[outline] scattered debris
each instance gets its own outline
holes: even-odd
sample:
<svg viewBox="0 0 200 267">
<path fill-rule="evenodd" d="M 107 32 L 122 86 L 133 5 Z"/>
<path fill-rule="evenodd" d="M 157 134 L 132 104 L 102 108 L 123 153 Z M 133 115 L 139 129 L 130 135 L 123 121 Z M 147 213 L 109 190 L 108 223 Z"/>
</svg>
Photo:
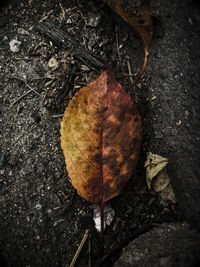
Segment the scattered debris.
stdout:
<svg viewBox="0 0 200 267">
<path fill-rule="evenodd" d="M 101 21 L 101 14 L 99 13 L 95 13 L 91 14 L 88 18 L 88 23 L 87 21 L 88 26 L 95 28 L 98 27 Z"/>
<path fill-rule="evenodd" d="M 22 42 L 19 41 L 15 39 L 14 39 L 12 40 L 11 40 L 9 44 L 10 48 L 10 50 L 14 53 L 18 53 L 20 51 Z"/>
<path fill-rule="evenodd" d="M 148 52 L 148 48 L 153 36 L 153 24 L 152 17 L 150 14 L 149 0 L 145 0 L 138 5 L 134 6 L 129 3 L 133 1 L 123 0 L 114 1 L 112 0 L 105 0 L 105 1 L 111 9 L 117 13 L 123 20 L 127 22 L 130 26 L 137 34 L 140 38 L 143 44 L 144 48 L 144 61 L 143 65 L 141 69 L 138 73 L 136 77 L 134 82 L 129 86 L 129 89 L 134 87 L 141 78 L 145 70 L 147 62 Z"/>
<path fill-rule="evenodd" d="M 108 205 L 104 205 L 104 229 L 107 225 L 108 226 L 111 224 L 115 214 L 113 209 L 109 206 Z M 100 210 L 99 206 L 95 205 L 93 205 L 93 221 L 94 219 L 96 229 L 99 231 L 101 230 L 101 225 Z"/>
<path fill-rule="evenodd" d="M 37 30 L 49 38 L 59 47 L 70 50 L 74 53 L 74 57 L 79 59 L 80 60 L 91 69 L 94 70 L 105 68 L 104 66 L 103 59 L 95 55 L 91 52 L 85 49 L 86 48 L 82 46 L 66 31 L 64 31 L 55 26 L 52 22 L 46 22 L 44 23 L 39 23 L 36 27 Z"/>
<path fill-rule="evenodd" d="M 165 168 L 166 167 L 168 163 L 168 159 L 161 156 L 157 154 L 152 154 L 150 151 L 147 155 L 147 161 L 145 162 L 146 172 L 146 180 L 148 188 L 159 194 L 161 198 L 165 200 L 169 200 L 174 203 L 176 202 L 176 201 L 172 186 L 170 182 L 170 179 Z"/>
<path fill-rule="evenodd" d="M 35 209 L 40 210 L 42 207 L 42 205 L 38 203 L 38 204 L 35 205 Z"/>
<path fill-rule="evenodd" d="M 58 68 L 59 64 L 56 58 L 54 57 L 53 57 L 49 60 L 48 65 L 49 67 L 55 70 L 56 69 Z"/>
</svg>

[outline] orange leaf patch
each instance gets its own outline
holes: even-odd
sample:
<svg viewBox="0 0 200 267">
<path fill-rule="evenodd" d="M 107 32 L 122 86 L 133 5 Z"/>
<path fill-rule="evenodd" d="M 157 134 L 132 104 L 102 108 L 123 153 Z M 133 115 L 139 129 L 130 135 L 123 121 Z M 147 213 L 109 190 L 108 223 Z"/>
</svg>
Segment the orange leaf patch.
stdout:
<svg viewBox="0 0 200 267">
<path fill-rule="evenodd" d="M 73 185 L 81 196 L 95 204 L 100 205 L 110 199 L 118 195 L 132 175 L 137 163 L 141 140 L 141 118 L 131 98 L 109 72 L 105 71 L 95 80 L 86 87 L 82 88 L 73 98 L 66 110 L 61 125 L 61 145 L 64 155 L 68 173 Z"/>
</svg>

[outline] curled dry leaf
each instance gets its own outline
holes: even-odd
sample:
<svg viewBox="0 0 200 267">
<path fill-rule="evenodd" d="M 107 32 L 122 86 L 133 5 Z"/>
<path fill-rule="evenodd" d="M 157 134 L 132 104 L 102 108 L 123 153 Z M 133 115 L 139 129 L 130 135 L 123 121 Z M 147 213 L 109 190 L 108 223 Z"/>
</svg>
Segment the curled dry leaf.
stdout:
<svg viewBox="0 0 200 267">
<path fill-rule="evenodd" d="M 166 167 L 168 163 L 168 159 L 161 156 L 160 155 L 149 152 L 147 155 L 147 161 L 145 162 L 146 172 L 146 181 L 149 189 L 152 189 L 154 192 L 159 193 L 160 197 L 165 200 L 169 200 L 175 203 L 176 201 L 172 186 L 168 175 L 166 169 Z"/>
<path fill-rule="evenodd" d="M 168 159 L 161 156 L 157 154 L 154 154 L 150 152 L 148 153 L 147 154 L 147 161 L 145 162 L 146 172 L 146 181 L 149 189 L 151 189 L 152 181 L 155 176 L 157 176 L 158 173 L 166 167 L 168 163 Z"/>
<path fill-rule="evenodd" d="M 73 185 L 81 196 L 95 204 L 102 206 L 104 202 L 118 195 L 126 183 L 132 175 L 137 163 L 141 140 L 141 118 L 131 98 L 109 72 L 105 71 L 95 80 L 86 87 L 82 88 L 73 98 L 65 112 L 61 125 L 61 145 L 65 158 L 68 173 Z"/>
<path fill-rule="evenodd" d="M 144 61 L 141 69 L 138 73 L 136 77 L 134 82 L 130 85 L 128 89 L 134 87 L 141 78 L 145 70 L 147 63 L 148 51 L 148 47 L 152 39 L 153 33 L 153 22 L 151 14 L 150 16 L 149 5 L 149 0 L 144 0 L 140 6 L 136 7 L 133 0 L 105 0 L 105 1 L 111 8 L 114 11 L 131 26 L 131 27 L 137 34 L 140 38 L 143 44 L 144 48 Z"/>
<path fill-rule="evenodd" d="M 151 41 L 153 34 L 153 25 L 152 16 L 150 15 L 149 8 L 149 0 L 144 0 L 142 4 L 138 7 L 134 6 L 134 4 L 132 0 L 105 0 L 105 1 L 111 8 L 114 11 L 124 19 L 132 28 L 138 35 L 141 39 L 145 47 L 148 48 L 149 45 Z"/>
</svg>

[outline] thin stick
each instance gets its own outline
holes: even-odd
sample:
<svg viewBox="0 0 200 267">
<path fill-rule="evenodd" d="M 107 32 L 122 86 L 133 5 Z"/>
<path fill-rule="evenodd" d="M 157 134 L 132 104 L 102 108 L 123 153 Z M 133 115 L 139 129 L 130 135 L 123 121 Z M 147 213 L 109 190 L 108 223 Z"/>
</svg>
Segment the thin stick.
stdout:
<svg viewBox="0 0 200 267">
<path fill-rule="evenodd" d="M 52 118 L 60 118 L 64 116 L 64 114 L 55 114 L 57 115 L 52 115 Z"/>
<path fill-rule="evenodd" d="M 78 257 L 87 239 L 90 233 L 91 232 L 87 229 L 85 232 L 85 233 L 81 242 L 76 252 L 72 261 L 70 265 L 70 267 L 74 267 L 77 259 L 78 259 Z"/>
<path fill-rule="evenodd" d="M 24 81 L 25 85 L 34 92 L 38 95 L 41 96 L 39 93 L 28 84 L 26 83 L 28 82 Z"/>
<path fill-rule="evenodd" d="M 77 3 L 79 7 L 79 10 L 78 11 L 80 12 L 81 16 L 85 23 L 85 25 L 87 25 L 87 21 L 83 15 L 83 14 L 81 10 L 82 9 L 80 4 L 79 1 L 80 0 L 77 0 Z"/>
<path fill-rule="evenodd" d="M 32 92 L 32 89 L 28 91 L 27 92 L 17 99 L 12 103 L 11 103 L 10 107 L 11 107 L 23 98 L 31 92 Z"/>
<path fill-rule="evenodd" d="M 121 61 L 121 57 L 119 49 L 119 43 L 118 36 L 118 32 L 117 25 L 115 29 L 116 29 L 116 40 L 117 50 L 119 58 L 120 62 Z"/>
<path fill-rule="evenodd" d="M 147 64 L 148 50 L 147 46 L 144 46 L 144 55 L 145 53 L 144 58 L 144 62 L 142 67 L 140 71 L 136 77 L 135 81 L 129 86 L 127 90 L 129 90 L 134 87 L 141 78 L 143 74 Z"/>
<path fill-rule="evenodd" d="M 9 78 L 16 79 L 21 81 L 25 83 L 25 85 L 35 93 L 40 96 L 42 95 L 40 94 L 26 82 L 27 81 L 23 79 L 15 76 L 9 76 Z"/>
<path fill-rule="evenodd" d="M 134 82 L 132 73 L 130 63 L 128 60 L 127 64 L 129 75 L 130 80 L 131 84 Z"/>
<path fill-rule="evenodd" d="M 29 78 L 31 79 L 27 78 L 26 77 L 26 81 L 35 81 L 43 79 L 54 79 L 54 77 L 49 77 L 45 76 L 47 77 L 44 76 L 43 77 Z M 5 76 L 8 78 L 12 79 L 16 79 L 24 82 L 25 80 L 16 76 L 12 75 L 10 76 Z"/>
</svg>

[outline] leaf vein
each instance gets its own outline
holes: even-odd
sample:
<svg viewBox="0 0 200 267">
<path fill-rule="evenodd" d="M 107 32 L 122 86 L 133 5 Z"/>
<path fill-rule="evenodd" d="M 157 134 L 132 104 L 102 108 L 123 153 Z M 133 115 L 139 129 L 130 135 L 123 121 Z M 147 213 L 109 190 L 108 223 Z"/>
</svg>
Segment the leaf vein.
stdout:
<svg viewBox="0 0 200 267">
<path fill-rule="evenodd" d="M 69 126 L 70 130 L 70 131 L 72 135 L 72 137 L 75 143 L 77 148 L 78 148 L 79 151 L 88 163 L 96 169 L 98 170 L 99 169 L 88 160 L 88 159 L 81 150 L 78 145 L 75 139 L 73 132 L 71 128 L 71 119 L 69 119 L 69 124 L 70 128 Z"/>
</svg>

